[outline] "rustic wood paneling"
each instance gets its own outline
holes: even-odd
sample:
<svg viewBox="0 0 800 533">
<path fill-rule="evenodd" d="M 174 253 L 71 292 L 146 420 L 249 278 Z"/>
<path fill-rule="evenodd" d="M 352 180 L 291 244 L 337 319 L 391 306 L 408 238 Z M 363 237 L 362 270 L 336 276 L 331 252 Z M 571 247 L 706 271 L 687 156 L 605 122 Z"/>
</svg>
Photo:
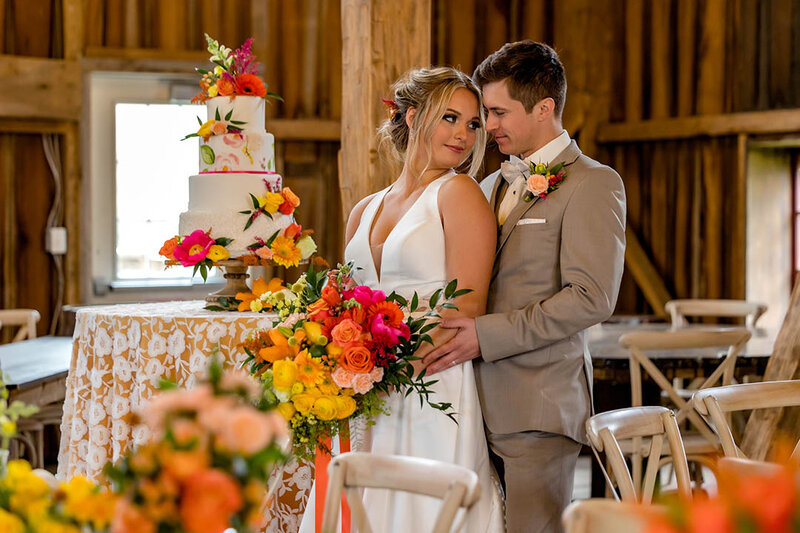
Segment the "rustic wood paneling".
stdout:
<svg viewBox="0 0 800 533">
<path fill-rule="evenodd" d="M 0 59 L 0 75 L 4 80 L 4 90 L 0 99 L 0 117 L 42 118 L 70 120 L 76 120 L 80 117 L 81 101 L 81 71 L 77 62 L 3 55 Z"/>
</svg>

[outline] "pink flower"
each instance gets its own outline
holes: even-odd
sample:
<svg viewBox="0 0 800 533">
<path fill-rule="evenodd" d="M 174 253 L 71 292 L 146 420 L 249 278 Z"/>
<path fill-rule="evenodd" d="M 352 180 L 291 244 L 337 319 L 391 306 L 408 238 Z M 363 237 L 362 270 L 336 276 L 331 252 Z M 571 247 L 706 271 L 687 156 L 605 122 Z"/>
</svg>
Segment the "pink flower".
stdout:
<svg viewBox="0 0 800 533">
<path fill-rule="evenodd" d="M 384 319 L 383 313 L 379 313 L 374 316 L 370 326 L 370 331 L 374 340 L 390 346 L 398 344 L 400 337 L 409 338 L 410 334 L 408 327 L 405 323 L 401 323 L 396 327 L 389 325 Z"/>
<path fill-rule="evenodd" d="M 267 260 L 271 259 L 274 253 L 271 248 L 267 247 L 268 246 L 264 246 L 262 247 L 257 249 L 255 253 L 258 257 L 262 259 Z"/>
<path fill-rule="evenodd" d="M 384 369 L 381 367 L 375 366 L 370 372 L 369 374 L 370 378 L 373 382 L 378 382 L 382 380 L 383 379 Z"/>
<path fill-rule="evenodd" d="M 215 122 L 211 129 L 213 134 L 216 135 L 221 135 L 227 132 L 227 127 L 226 123 L 220 121 L 216 121 L 218 122 Z"/>
<path fill-rule="evenodd" d="M 544 175 L 538 174 L 531 174 L 528 178 L 527 183 L 527 187 L 528 191 L 537 196 L 543 193 L 546 193 L 549 186 L 548 179 Z"/>
<path fill-rule="evenodd" d="M 372 389 L 373 383 L 369 373 L 359 373 L 354 375 L 352 388 L 355 392 L 359 394 L 364 394 L 368 392 Z"/>
<path fill-rule="evenodd" d="M 245 145 L 245 140 L 243 134 L 234 134 L 232 135 L 227 135 L 223 137 L 223 141 L 226 145 L 230 146 L 235 149 L 239 149 Z"/>
<path fill-rule="evenodd" d="M 351 388 L 353 385 L 353 380 L 356 374 L 352 372 L 341 367 L 337 367 L 332 374 L 332 377 L 337 386 L 344 388 Z"/>
<path fill-rule="evenodd" d="M 306 313 L 293 313 L 288 316 L 285 320 L 280 323 L 275 327 L 281 327 L 292 328 L 298 321 L 307 317 Z"/>
<path fill-rule="evenodd" d="M 384 301 L 386 297 L 384 292 L 379 290 L 375 291 L 366 286 L 356 286 L 352 291 L 352 293 L 346 299 L 353 298 L 365 309 L 372 305 L 372 304 Z"/>
<path fill-rule="evenodd" d="M 193 266 L 205 258 L 214 242 L 207 233 L 202 230 L 195 230 L 180 243 L 174 250 L 174 257 L 184 266 Z"/>
<path fill-rule="evenodd" d="M 252 455 L 265 449 L 272 441 L 274 437 L 274 424 L 266 415 L 248 406 L 243 406 L 235 409 L 227 414 L 225 426 L 219 436 L 219 443 L 228 450 L 242 453 L 246 455 Z"/>
</svg>

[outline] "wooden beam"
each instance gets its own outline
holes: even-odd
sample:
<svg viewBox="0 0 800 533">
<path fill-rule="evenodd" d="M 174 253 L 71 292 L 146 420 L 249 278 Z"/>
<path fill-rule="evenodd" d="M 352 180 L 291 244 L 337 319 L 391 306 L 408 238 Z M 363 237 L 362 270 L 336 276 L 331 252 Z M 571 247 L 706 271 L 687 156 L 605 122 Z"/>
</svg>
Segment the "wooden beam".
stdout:
<svg viewBox="0 0 800 533">
<path fill-rule="evenodd" d="M 625 116 L 627 121 L 637 121 L 642 120 L 643 116 L 642 102 L 643 98 L 642 89 L 643 65 L 643 3 L 636 0 L 628 0 L 625 4 L 625 91 Z"/>
<path fill-rule="evenodd" d="M 641 290 L 656 316 L 667 318 L 664 306 L 672 297 L 666 287 L 663 280 L 656 270 L 649 257 L 642 247 L 636 234 L 628 224 L 626 228 L 626 241 L 625 262 L 628 270 Z"/>
<path fill-rule="evenodd" d="M 67 230 L 68 240 L 68 247 L 64 262 L 64 305 L 81 303 L 81 226 L 80 222 L 82 217 L 81 200 L 82 182 L 81 163 L 80 128 L 78 123 L 69 123 L 63 137 L 63 163 L 64 209 L 64 224 Z"/>
<path fill-rule="evenodd" d="M 208 62 L 209 55 L 207 51 L 189 50 L 178 50 L 180 49 L 166 51 L 161 49 L 151 48 L 129 48 L 107 47 L 98 47 L 87 47 L 85 54 L 85 58 L 105 58 L 135 60 L 154 60 L 191 63 L 197 65 Z"/>
<path fill-rule="evenodd" d="M 83 48 L 84 38 L 83 13 L 81 0 L 63 0 L 63 25 L 64 59 L 69 60 L 77 60 L 80 56 Z"/>
<path fill-rule="evenodd" d="M 336 142 L 340 141 L 342 130 L 342 124 L 337 120 L 309 119 L 269 119 L 267 123 L 267 130 L 281 141 L 301 140 L 306 141 L 327 141 Z"/>
<path fill-rule="evenodd" d="M 4 90 L 0 99 L 0 117 L 17 117 L 29 119 L 43 118 L 50 119 L 79 120 L 82 100 L 80 64 L 76 61 L 71 61 L 0 55 L 0 78 L 5 80 Z"/>
<path fill-rule="evenodd" d="M 764 375 L 764 381 L 797 379 L 800 362 L 800 280 L 794 286 L 789 307 L 778 335 Z M 763 460 L 774 443 L 781 418 L 783 409 L 760 409 L 753 411 L 746 425 L 741 447 L 746 456 L 755 459 Z"/>
<path fill-rule="evenodd" d="M 411 0 L 404 2 L 384 2 L 377 0 L 342 0 L 342 11 L 343 77 L 342 137 L 352 142 L 343 144 L 340 183 L 343 215 L 346 219 L 356 202 L 365 196 L 388 185 L 395 178 L 394 171 L 381 166 L 377 152 L 376 128 L 387 116 L 379 96 L 390 96 L 390 85 L 409 68 L 429 65 L 431 54 L 431 2 L 426 0 Z"/>
<path fill-rule="evenodd" d="M 0 118 L 0 132 L 14 134 L 43 134 L 47 133 L 64 134 L 68 131 L 69 127 L 70 121 L 58 120 L 34 119 L 10 118 Z"/>
<path fill-rule="evenodd" d="M 745 134 L 775 134 L 800 132 L 800 109 L 764 111 L 709 115 L 703 115 L 646 121 L 602 124 L 597 130 L 597 142 L 602 144 L 624 142 L 633 142 L 684 139 L 699 137 L 709 137 Z"/>
</svg>

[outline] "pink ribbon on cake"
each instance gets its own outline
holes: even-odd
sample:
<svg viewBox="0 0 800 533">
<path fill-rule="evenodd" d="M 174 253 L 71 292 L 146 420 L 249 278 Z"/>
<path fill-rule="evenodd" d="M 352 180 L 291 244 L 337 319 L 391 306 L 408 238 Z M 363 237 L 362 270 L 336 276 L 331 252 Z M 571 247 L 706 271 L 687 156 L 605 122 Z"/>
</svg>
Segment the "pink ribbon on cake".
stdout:
<svg viewBox="0 0 800 533">
<path fill-rule="evenodd" d="M 230 171 L 226 171 L 220 170 L 218 171 L 202 171 L 198 174 L 221 173 L 235 173 L 240 174 L 245 173 L 256 174 L 275 175 L 279 173 L 272 171 L 256 171 L 248 170 Z"/>
</svg>

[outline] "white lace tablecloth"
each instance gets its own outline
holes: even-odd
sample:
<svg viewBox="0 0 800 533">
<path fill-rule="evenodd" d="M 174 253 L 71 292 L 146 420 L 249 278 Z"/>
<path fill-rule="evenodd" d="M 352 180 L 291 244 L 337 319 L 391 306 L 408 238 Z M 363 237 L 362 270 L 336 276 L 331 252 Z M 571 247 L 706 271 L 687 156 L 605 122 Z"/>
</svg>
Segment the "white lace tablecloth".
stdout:
<svg viewBox="0 0 800 533">
<path fill-rule="evenodd" d="M 98 480 L 105 463 L 117 461 L 130 445 L 138 445 L 148 437 L 143 427 L 132 428 L 131 413 L 155 393 L 160 379 L 165 378 L 191 388 L 197 376 L 205 372 L 213 345 L 219 343 L 221 355 L 226 364 L 239 366 L 246 356 L 239 346 L 251 329 L 271 326 L 272 320 L 268 315 L 252 313 L 218 313 L 204 310 L 205 301 L 173 302 L 117 305 L 81 308 L 77 313 L 72 359 L 67 380 L 57 477 L 64 479 L 80 474 Z M 293 463 L 286 468 L 272 508 L 272 516 L 265 531 L 295 532 L 299 526 L 299 521 L 312 481 L 313 465 Z"/>
</svg>

